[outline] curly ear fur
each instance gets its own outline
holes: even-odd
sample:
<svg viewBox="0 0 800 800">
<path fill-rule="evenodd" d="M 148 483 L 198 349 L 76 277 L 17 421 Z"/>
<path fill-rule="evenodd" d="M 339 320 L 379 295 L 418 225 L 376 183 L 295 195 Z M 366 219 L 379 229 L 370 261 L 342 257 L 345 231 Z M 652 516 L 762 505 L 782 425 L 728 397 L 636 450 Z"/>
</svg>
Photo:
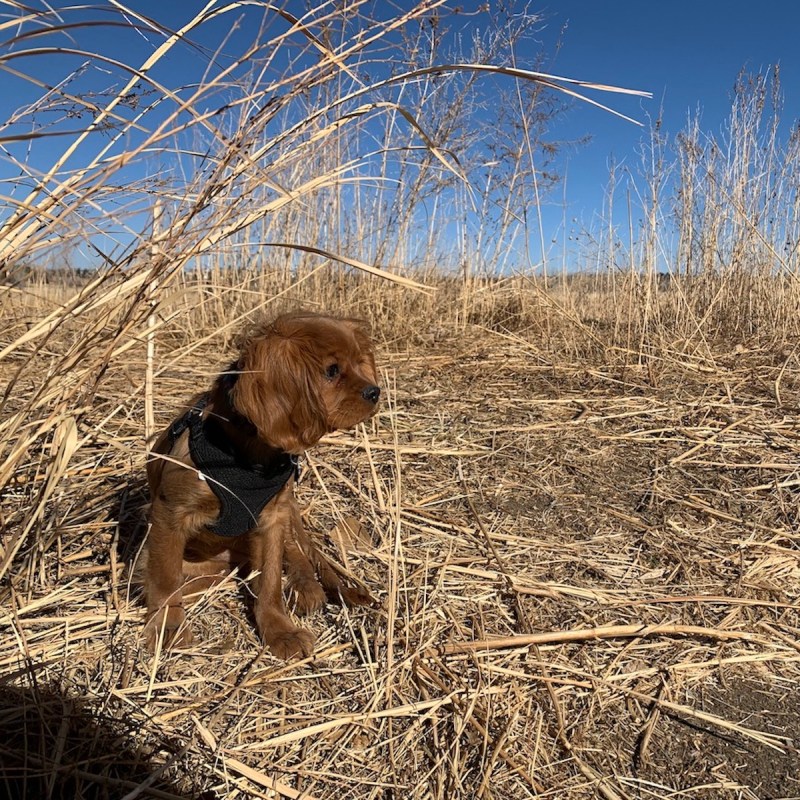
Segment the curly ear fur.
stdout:
<svg viewBox="0 0 800 800">
<path fill-rule="evenodd" d="M 326 419 L 319 397 L 319 384 L 322 367 L 317 358 L 312 340 L 301 332 L 281 329 L 278 321 L 267 329 L 253 335 L 245 348 L 239 361 L 240 374 L 231 392 L 236 409 L 251 421 L 264 441 L 288 453 L 301 453 L 320 439 L 328 430 Z"/>
</svg>

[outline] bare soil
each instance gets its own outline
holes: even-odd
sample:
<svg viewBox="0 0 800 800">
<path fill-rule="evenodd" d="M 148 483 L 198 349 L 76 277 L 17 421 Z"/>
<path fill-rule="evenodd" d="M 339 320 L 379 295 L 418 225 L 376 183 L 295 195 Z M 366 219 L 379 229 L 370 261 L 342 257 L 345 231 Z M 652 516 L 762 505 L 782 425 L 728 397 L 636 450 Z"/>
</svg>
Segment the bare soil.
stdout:
<svg viewBox="0 0 800 800">
<path fill-rule="evenodd" d="M 667 717 L 660 724 L 662 729 L 654 746 L 648 763 L 640 763 L 637 773 L 642 779 L 654 781 L 662 780 L 672 772 L 672 778 L 665 783 L 676 792 L 686 792 L 712 778 L 732 790 L 738 785 L 743 796 L 753 796 L 769 800 L 800 797 L 800 769 L 797 752 L 781 752 L 755 742 L 749 742 L 717 732 L 706 726 Z M 692 705 L 743 725 L 796 740 L 800 727 L 800 693 L 796 686 L 777 685 L 765 680 L 737 676 L 729 680 L 715 682 L 696 687 L 689 698 Z M 717 796 L 713 791 L 695 792 L 695 796 Z"/>
</svg>

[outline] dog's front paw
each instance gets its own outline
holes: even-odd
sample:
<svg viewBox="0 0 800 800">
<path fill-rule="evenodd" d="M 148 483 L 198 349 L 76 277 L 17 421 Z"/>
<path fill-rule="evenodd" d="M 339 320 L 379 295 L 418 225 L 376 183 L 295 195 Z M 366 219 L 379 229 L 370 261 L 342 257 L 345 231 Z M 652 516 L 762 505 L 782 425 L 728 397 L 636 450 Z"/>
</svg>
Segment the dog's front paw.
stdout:
<svg viewBox="0 0 800 800">
<path fill-rule="evenodd" d="M 312 655 L 315 638 L 311 632 L 303 628 L 295 627 L 295 628 L 263 637 L 265 642 L 274 656 L 283 660 L 287 660 L 297 657 L 303 658 Z"/>
<path fill-rule="evenodd" d="M 186 625 L 186 616 L 183 608 L 179 606 L 170 606 L 158 610 L 151 616 L 145 626 L 144 633 L 146 646 L 150 652 L 155 652 L 159 637 L 163 634 L 163 647 L 184 647 L 190 645 L 193 640 L 192 633 Z"/>
<path fill-rule="evenodd" d="M 313 578 L 296 578 L 289 581 L 288 585 L 290 601 L 296 613 L 302 616 L 310 614 L 318 610 L 325 603 L 326 597 L 324 590 L 317 580 Z"/>
<path fill-rule="evenodd" d="M 366 589 L 358 587 L 343 586 L 338 587 L 338 592 L 343 604 L 349 606 L 376 606 L 377 602 Z"/>
<path fill-rule="evenodd" d="M 256 616 L 258 628 L 262 639 L 274 656 L 286 660 L 296 657 L 306 657 L 312 654 L 315 636 L 309 631 L 294 625 L 289 617 L 284 613 L 280 613 L 274 609 L 268 609 L 262 612 L 256 607 Z"/>
</svg>

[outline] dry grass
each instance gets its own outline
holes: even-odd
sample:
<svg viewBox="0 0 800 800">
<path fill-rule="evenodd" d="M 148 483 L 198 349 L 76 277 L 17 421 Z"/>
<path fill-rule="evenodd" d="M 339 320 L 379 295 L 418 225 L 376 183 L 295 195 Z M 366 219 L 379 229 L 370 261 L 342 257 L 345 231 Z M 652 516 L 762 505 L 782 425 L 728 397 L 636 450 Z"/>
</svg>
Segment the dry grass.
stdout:
<svg viewBox="0 0 800 800">
<path fill-rule="evenodd" d="M 11 797 L 392 798 L 799 798 L 800 558 L 797 512 L 800 387 L 797 185 L 800 136 L 780 144 L 777 125 L 762 125 L 768 82 L 740 86 L 726 147 L 690 128 L 669 167 L 663 134 L 653 134 L 646 157 L 640 235 L 624 237 L 610 221 L 575 258 L 595 267 L 594 275 L 554 275 L 548 262 L 517 269 L 541 193 L 549 107 L 542 92 L 608 89 L 506 68 L 537 21 L 514 16 L 466 56 L 440 52 L 441 4 L 433 1 L 395 18 L 374 14 L 370 5 L 318 6 L 299 21 L 266 7 L 232 3 L 190 16 L 180 36 L 118 3 L 101 9 L 115 21 L 114 36 L 154 42 L 143 63 L 124 64 L 81 50 L 112 87 L 85 99 L 82 62 L 49 87 L 20 67 L 94 30 L 98 8 L 33 9 L 0 20 L 10 38 L 0 69 L 43 90 L 37 101 L 8 115 L 0 134 L 8 205 L 0 215 L 0 580 L 0 785 Z M 258 643 L 248 611 L 248 590 L 238 575 L 198 599 L 189 616 L 198 643 L 189 651 L 148 654 L 141 647 L 142 610 L 133 568 L 145 535 L 147 434 L 229 360 L 234 335 L 254 317 L 297 305 L 365 317 L 379 342 L 386 403 L 367 428 L 327 439 L 308 456 L 299 495 L 323 548 L 380 596 L 380 611 L 328 608 L 306 621 L 320 637 L 313 659 L 279 664 Z M 528 82 L 491 106 L 504 111 L 483 133 L 475 74 L 488 72 Z M 238 31 L 255 31 L 252 46 L 229 58 L 230 41 L 208 42 L 221 14 L 250 13 Z M 206 62 L 203 75 L 183 86 L 169 84 L 168 53 L 181 46 Z M 103 268 L 87 275 L 42 270 L 89 247 Z M 71 143 L 44 169 L 32 144 L 52 132 Z M 675 203 L 666 195 L 672 167 L 679 177 Z"/>
<path fill-rule="evenodd" d="M 377 326 L 388 401 L 370 429 L 332 437 L 310 453 L 299 493 L 327 551 L 380 595 L 381 611 L 326 609 L 306 622 L 320 637 L 314 659 L 284 665 L 262 651 L 248 617 L 245 588 L 237 577 L 201 598 L 190 614 L 198 641 L 191 651 L 150 656 L 141 649 L 142 610 L 129 568 L 144 536 L 143 343 L 112 362 L 102 386 L 77 422 L 59 421 L 47 446 L 31 447 L 6 488 L 3 511 L 8 531 L 23 525 L 60 466 L 59 481 L 17 553 L 5 595 L 0 667 L 5 676 L 2 753 L 5 779 L 56 789 L 56 796 L 240 797 L 653 797 L 796 797 L 800 566 L 796 528 L 798 365 L 795 353 L 738 345 L 693 358 L 663 344 L 651 358 L 634 359 L 584 333 L 568 317 L 542 311 L 535 321 L 500 332 L 442 317 L 433 331 L 408 316 Z M 166 423 L 174 406 L 226 361 L 222 338 L 184 323 L 205 313 L 195 302 L 160 330 L 155 360 L 157 424 Z M 75 342 L 65 325 L 29 356 L 43 370 Z M 541 308 L 542 294 L 522 298 L 527 308 Z"/>
</svg>

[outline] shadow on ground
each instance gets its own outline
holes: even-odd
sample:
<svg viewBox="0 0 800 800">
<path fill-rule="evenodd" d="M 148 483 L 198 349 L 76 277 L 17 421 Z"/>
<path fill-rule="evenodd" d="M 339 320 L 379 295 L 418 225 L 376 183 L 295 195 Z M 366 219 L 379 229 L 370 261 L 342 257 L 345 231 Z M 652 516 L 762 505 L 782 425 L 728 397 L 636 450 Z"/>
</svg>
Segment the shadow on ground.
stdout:
<svg viewBox="0 0 800 800">
<path fill-rule="evenodd" d="M 29 688 L 6 684 L 0 686 L 0 796 L 13 800 L 54 798 L 60 800 L 117 800 L 128 797 L 175 799 L 215 800 L 215 793 L 197 788 L 197 777 L 186 769 L 179 742 L 155 741 L 150 733 L 144 741 L 141 732 L 141 720 L 120 713 L 120 709 L 104 710 L 100 699 L 74 697 L 54 686 L 35 685 Z"/>
<path fill-rule="evenodd" d="M 130 569 L 142 547 L 147 529 L 147 512 L 149 505 L 149 494 L 146 480 L 143 475 L 125 482 L 116 495 L 113 508 L 110 513 L 110 518 L 116 521 L 118 526 L 117 551 L 119 558 L 127 564 Z"/>
</svg>

